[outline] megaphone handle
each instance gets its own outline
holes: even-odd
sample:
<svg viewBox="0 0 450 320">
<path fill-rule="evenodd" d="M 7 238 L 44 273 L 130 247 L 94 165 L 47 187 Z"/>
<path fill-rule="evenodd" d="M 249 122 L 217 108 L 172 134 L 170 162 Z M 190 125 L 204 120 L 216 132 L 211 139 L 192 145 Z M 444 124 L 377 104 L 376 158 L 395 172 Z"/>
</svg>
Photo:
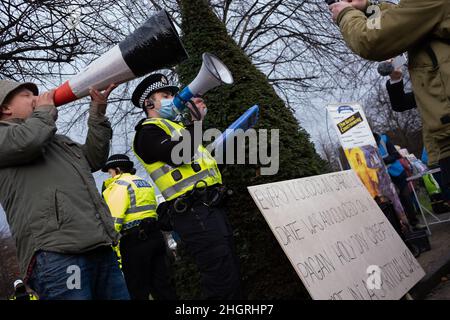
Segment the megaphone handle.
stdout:
<svg viewBox="0 0 450 320">
<path fill-rule="evenodd" d="M 187 101 L 186 100 L 186 104 L 190 104 L 192 107 L 193 108 L 189 108 L 191 113 L 193 113 L 194 118 L 198 120 L 201 120 L 201 114 L 194 102 L 191 100 Z"/>
<path fill-rule="evenodd" d="M 181 111 L 182 111 L 182 108 L 194 95 L 189 88 L 189 85 L 182 90 L 176 94 L 173 101 L 176 107 Z"/>
</svg>

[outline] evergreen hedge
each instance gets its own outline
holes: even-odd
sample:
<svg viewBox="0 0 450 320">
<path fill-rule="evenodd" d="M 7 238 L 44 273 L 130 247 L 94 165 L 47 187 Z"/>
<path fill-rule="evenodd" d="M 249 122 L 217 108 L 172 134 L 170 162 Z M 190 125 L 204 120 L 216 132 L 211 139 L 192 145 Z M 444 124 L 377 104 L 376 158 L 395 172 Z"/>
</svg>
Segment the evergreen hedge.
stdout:
<svg viewBox="0 0 450 320">
<path fill-rule="evenodd" d="M 205 0 L 181 0 L 182 30 L 182 40 L 189 54 L 190 58 L 179 66 L 178 71 L 180 82 L 186 85 L 195 78 L 201 66 L 203 52 L 213 53 L 226 64 L 232 73 L 235 81 L 233 85 L 224 85 L 212 90 L 205 95 L 205 101 L 208 107 L 208 113 L 204 125 L 205 129 L 213 127 L 223 130 L 251 106 L 257 103 L 260 107 L 260 119 L 256 129 L 280 129 L 279 149 L 280 153 L 280 169 L 276 175 L 268 176 L 259 175 L 258 165 L 227 165 L 223 173 L 223 182 L 234 190 L 234 196 L 229 202 L 229 215 L 234 231 L 237 252 L 240 259 L 243 288 L 247 299 L 304 299 L 309 297 L 301 282 L 258 209 L 247 191 L 247 186 L 291 179 L 324 173 L 328 170 L 324 161 L 318 156 L 305 130 L 301 128 L 292 110 L 288 108 L 269 83 L 265 75 L 254 66 L 250 60 L 227 33 L 225 26 L 213 12 Z M 200 298 L 199 277 L 194 264 L 183 253 L 183 259 L 176 264 L 176 283 L 178 296 L 183 299 Z"/>
</svg>

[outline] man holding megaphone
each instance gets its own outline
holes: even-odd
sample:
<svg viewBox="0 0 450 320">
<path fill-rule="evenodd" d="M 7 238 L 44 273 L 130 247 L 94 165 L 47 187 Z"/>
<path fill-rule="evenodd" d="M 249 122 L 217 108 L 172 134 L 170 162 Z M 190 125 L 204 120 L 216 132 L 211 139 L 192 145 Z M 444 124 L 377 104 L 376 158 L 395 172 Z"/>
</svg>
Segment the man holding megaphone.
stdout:
<svg viewBox="0 0 450 320">
<path fill-rule="evenodd" d="M 181 115 L 187 111 L 193 122 L 202 121 L 206 113 L 206 105 L 198 95 L 222 83 L 233 83 L 231 74 L 223 63 L 212 55 L 205 54 L 202 69 L 194 81 L 179 93 L 177 87 L 170 84 L 163 74 L 153 74 L 142 81 L 133 93 L 132 101 L 135 106 L 143 109 L 147 117 L 137 125 L 134 143 L 134 150 L 137 156 L 162 194 L 166 201 L 158 206 L 158 214 L 161 222 L 169 222 L 162 226 L 167 231 L 174 230 L 180 236 L 188 251 L 195 259 L 201 275 L 202 290 L 206 299 L 241 299 L 240 276 L 238 260 L 234 250 L 233 234 L 224 205 L 227 190 L 222 184 L 222 177 L 215 160 L 203 145 L 194 138 L 194 127 L 192 123 L 186 126 L 177 121 L 183 119 Z M 172 151 L 185 139 L 190 140 L 191 156 L 188 162 L 176 163 L 172 157 Z"/>
<path fill-rule="evenodd" d="M 66 136 L 58 134 L 55 122 L 57 114 L 53 101 L 54 90 L 38 96 L 38 87 L 32 83 L 19 83 L 7 80 L 0 80 L 0 203 L 5 210 L 12 234 L 16 241 L 18 258 L 22 276 L 27 284 L 38 294 L 41 300 L 70 299 L 129 299 L 127 288 L 111 247 L 118 239 L 109 210 L 99 194 L 91 172 L 99 170 L 107 159 L 112 132 L 110 124 L 105 115 L 108 96 L 113 89 L 113 84 L 103 93 L 91 88 L 90 93 L 92 102 L 89 111 L 88 132 L 85 144 L 78 144 Z"/>
</svg>

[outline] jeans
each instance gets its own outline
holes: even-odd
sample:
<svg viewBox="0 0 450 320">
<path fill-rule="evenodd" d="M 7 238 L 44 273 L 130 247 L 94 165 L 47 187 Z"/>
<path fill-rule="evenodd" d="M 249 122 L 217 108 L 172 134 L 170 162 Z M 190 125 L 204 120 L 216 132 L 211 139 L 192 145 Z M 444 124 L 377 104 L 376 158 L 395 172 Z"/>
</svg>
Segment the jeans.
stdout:
<svg viewBox="0 0 450 320">
<path fill-rule="evenodd" d="M 39 300 L 128 300 L 129 296 L 123 275 L 119 268 L 116 257 L 111 247 L 105 246 L 80 254 L 64 254 L 46 251 L 38 251 L 35 256 L 35 264 L 29 279 L 28 284 L 39 296 Z"/>
<path fill-rule="evenodd" d="M 417 217 L 417 212 L 413 205 L 413 195 L 409 188 L 407 180 L 407 176 L 405 172 L 404 172 L 398 176 L 391 176 L 391 180 L 396 186 L 399 190 L 399 193 L 398 193 L 400 201 L 405 211 L 405 213 L 408 219 L 409 223 L 413 226 L 417 225 L 419 221 Z"/>
</svg>

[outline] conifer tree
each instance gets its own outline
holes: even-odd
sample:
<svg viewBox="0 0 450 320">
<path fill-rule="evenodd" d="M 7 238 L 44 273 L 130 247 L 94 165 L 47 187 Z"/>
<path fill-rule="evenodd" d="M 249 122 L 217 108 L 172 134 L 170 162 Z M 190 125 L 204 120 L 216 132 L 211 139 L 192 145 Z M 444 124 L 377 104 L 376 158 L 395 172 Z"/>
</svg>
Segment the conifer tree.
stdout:
<svg viewBox="0 0 450 320">
<path fill-rule="evenodd" d="M 254 104 L 258 104 L 260 108 L 260 118 L 256 129 L 279 129 L 279 172 L 275 175 L 260 175 L 259 165 L 227 165 L 223 173 L 224 184 L 232 188 L 235 193 L 228 203 L 230 210 L 229 215 L 234 232 L 237 251 L 240 261 L 243 286 L 246 296 L 250 299 L 268 299 L 307 298 L 308 296 L 301 282 L 258 209 L 247 191 L 247 186 L 291 179 L 324 173 L 327 169 L 325 163 L 317 154 L 305 130 L 301 128 L 291 109 L 287 107 L 269 83 L 265 75 L 254 66 L 250 60 L 227 33 L 225 26 L 212 11 L 206 0 L 180 0 L 182 23 L 182 40 L 189 54 L 190 58 L 179 66 L 178 71 L 180 82 L 186 85 L 194 79 L 200 69 L 202 61 L 202 53 L 207 52 L 214 54 L 227 65 L 234 77 L 234 85 L 224 85 L 212 90 L 205 95 L 205 101 L 209 111 L 204 124 L 205 129 L 213 127 L 223 131 L 246 110 Z M 176 276 L 177 290 L 180 298 L 197 298 L 199 291 L 198 284 L 193 284 L 193 279 L 198 279 L 193 265 L 181 262 L 178 266 Z"/>
</svg>

